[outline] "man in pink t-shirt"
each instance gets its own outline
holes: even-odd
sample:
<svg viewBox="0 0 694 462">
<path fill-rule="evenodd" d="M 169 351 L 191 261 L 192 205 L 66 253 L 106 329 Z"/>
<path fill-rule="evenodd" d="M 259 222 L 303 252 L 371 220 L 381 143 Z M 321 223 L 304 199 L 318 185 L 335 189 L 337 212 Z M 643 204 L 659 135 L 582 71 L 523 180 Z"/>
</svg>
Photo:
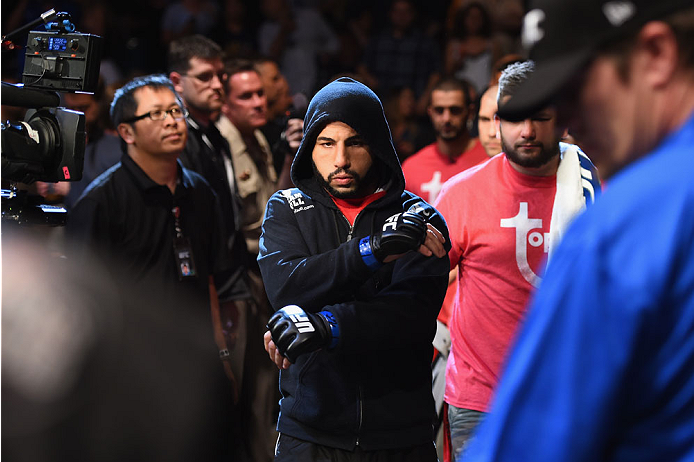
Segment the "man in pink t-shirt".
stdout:
<svg viewBox="0 0 694 462">
<path fill-rule="evenodd" d="M 554 108 L 548 107 L 535 113 L 531 118 L 515 122 L 495 118 L 504 154 L 457 175 L 444 185 L 435 205 L 448 222 L 452 247 L 449 253 L 451 268 L 457 267 L 457 291 L 450 320 L 451 352 L 448 358 L 444 399 L 448 406 L 451 451 L 456 458 L 488 408 L 509 345 L 523 316 L 532 290 L 539 285 L 547 258 L 571 218 L 591 201 L 600 188 L 593 165 L 576 146 L 560 143 L 561 133 L 556 124 Z M 504 102 L 533 70 L 533 62 L 523 62 L 507 67 L 499 82 L 499 101 Z"/>
<path fill-rule="evenodd" d="M 467 128 L 468 120 L 472 118 L 469 92 L 464 82 L 454 78 L 447 78 L 438 83 L 431 93 L 431 102 L 427 110 L 436 133 L 436 141 L 404 160 L 402 166 L 406 182 L 406 189 L 416 194 L 430 203 L 434 202 L 444 182 L 453 176 L 483 161 L 488 158 L 483 147 L 477 138 L 472 138 Z"/>
<path fill-rule="evenodd" d="M 437 84 L 432 91 L 430 103 L 427 110 L 436 134 L 436 141 L 404 160 L 402 166 L 406 184 L 406 189 L 418 195 L 430 203 L 434 202 L 444 182 L 453 176 L 488 159 L 485 149 L 477 138 L 472 138 L 467 127 L 474 114 L 471 102 L 469 84 L 456 78 L 446 78 Z M 437 334 L 434 343 L 437 356 L 433 365 L 433 391 L 440 422 L 443 410 L 443 396 L 444 366 L 448 352 L 447 331 L 452 302 L 455 295 L 455 286 L 450 280 L 446 296 L 439 313 Z M 451 278 L 455 273 L 451 271 Z"/>
</svg>

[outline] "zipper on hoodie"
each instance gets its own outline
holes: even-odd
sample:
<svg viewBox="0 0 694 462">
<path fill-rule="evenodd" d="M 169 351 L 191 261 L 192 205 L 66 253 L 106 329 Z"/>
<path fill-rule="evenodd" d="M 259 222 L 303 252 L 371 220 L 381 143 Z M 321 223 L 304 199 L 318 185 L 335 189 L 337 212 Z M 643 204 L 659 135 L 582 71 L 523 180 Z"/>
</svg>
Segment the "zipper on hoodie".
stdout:
<svg viewBox="0 0 694 462">
<path fill-rule="evenodd" d="M 358 399 L 359 403 L 359 422 L 357 432 L 356 442 L 355 443 L 357 447 L 360 445 L 360 436 L 363 420 L 363 404 L 362 391 L 362 387 L 360 384 L 359 387 Z"/>
<path fill-rule="evenodd" d="M 360 436 L 361 430 L 363 423 L 363 390 L 361 382 L 358 387 L 358 402 L 359 406 L 358 411 L 358 423 L 357 434 L 355 444 L 358 448 L 360 445 Z M 352 225 L 343 213 L 338 209 L 340 214 L 348 225 L 349 229 L 345 242 L 349 242 L 353 238 L 354 229 L 360 216 L 361 216 L 361 212 L 356 216 L 354 221 L 354 225 Z"/>
<path fill-rule="evenodd" d="M 338 211 L 348 225 L 348 233 L 345 242 L 349 242 L 352 238 L 354 233 L 354 228 L 358 219 L 361 214 L 361 211 L 355 218 L 354 225 L 352 225 L 344 214 L 344 213 L 338 209 Z"/>
</svg>

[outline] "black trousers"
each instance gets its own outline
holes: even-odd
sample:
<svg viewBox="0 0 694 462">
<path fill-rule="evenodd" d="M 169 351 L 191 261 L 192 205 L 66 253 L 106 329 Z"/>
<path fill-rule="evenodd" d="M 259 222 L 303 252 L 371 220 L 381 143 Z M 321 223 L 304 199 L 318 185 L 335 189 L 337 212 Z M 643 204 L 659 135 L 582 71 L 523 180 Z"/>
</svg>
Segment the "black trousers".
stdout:
<svg viewBox="0 0 694 462">
<path fill-rule="evenodd" d="M 435 445 L 433 441 L 418 446 L 385 450 L 365 451 L 358 447 L 353 451 L 329 447 L 294 438 L 285 434 L 280 434 L 275 451 L 275 462 L 438 462 Z"/>
</svg>

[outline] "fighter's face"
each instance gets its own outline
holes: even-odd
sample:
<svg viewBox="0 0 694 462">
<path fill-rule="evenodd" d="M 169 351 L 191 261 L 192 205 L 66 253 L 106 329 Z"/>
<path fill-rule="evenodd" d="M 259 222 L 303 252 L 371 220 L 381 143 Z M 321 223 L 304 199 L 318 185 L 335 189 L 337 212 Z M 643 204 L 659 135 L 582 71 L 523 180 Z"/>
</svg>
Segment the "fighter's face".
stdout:
<svg viewBox="0 0 694 462">
<path fill-rule="evenodd" d="M 365 196 L 373 192 L 376 186 L 372 169 L 373 162 L 369 147 L 357 132 L 347 124 L 340 122 L 331 122 L 318 135 L 312 154 L 314 172 L 321 185 L 332 195 L 339 198 L 352 198 Z"/>
</svg>

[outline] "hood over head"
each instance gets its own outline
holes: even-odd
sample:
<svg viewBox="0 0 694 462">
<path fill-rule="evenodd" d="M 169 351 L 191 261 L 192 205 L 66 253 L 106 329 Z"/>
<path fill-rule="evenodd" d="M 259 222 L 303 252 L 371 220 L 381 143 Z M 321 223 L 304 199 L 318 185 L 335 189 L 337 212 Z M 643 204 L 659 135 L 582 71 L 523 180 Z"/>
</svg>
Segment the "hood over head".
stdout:
<svg viewBox="0 0 694 462">
<path fill-rule="evenodd" d="M 364 85 L 348 77 L 341 77 L 325 86 L 315 94 L 310 103 L 304 121 L 304 136 L 291 167 L 291 178 L 295 185 L 304 192 L 312 196 L 323 190 L 315 180 L 311 162 L 313 149 L 318 135 L 329 123 L 339 121 L 351 126 L 368 144 L 375 168 L 379 168 L 381 173 L 381 186 L 388 191 L 388 195 L 395 193 L 399 196 L 404 189 L 405 180 L 397 154 L 393 145 L 391 133 L 381 102 L 375 93 Z"/>
</svg>

